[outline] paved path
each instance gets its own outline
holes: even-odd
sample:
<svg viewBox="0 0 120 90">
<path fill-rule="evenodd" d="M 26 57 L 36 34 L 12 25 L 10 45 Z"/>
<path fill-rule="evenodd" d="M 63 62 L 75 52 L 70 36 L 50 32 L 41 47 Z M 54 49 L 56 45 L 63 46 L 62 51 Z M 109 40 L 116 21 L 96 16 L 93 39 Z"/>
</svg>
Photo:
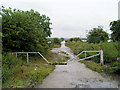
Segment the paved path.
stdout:
<svg viewBox="0 0 120 90">
<path fill-rule="evenodd" d="M 118 86 L 114 81 L 111 82 L 110 80 L 106 79 L 100 75 L 100 74 L 89 69 L 83 64 L 78 62 L 74 60 L 70 60 L 67 65 L 56 65 L 56 67 L 54 71 L 48 76 L 44 79 L 42 84 L 36 87 L 39 88 L 114 88 Z M 66 47 L 63 45 L 64 47 L 59 48 L 55 48 L 51 51 L 57 53 L 61 51 L 64 51 L 68 53 L 71 58 L 75 57 L 73 53 L 70 50 L 70 48 Z"/>
</svg>

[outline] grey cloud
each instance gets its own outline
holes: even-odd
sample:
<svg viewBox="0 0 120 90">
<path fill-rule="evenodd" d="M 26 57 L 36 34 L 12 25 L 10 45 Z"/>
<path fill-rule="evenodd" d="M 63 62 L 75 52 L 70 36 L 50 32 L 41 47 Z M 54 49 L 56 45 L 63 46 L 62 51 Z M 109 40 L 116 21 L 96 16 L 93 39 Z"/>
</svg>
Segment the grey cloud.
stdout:
<svg viewBox="0 0 120 90">
<path fill-rule="evenodd" d="M 117 20 L 118 6 L 117 8 L 118 2 L 120 0 L 0 0 L 2 6 L 3 4 L 6 8 L 7 7 L 11 6 L 9 7 L 25 10 L 35 9 L 34 10 L 46 15 L 50 17 L 51 18 L 51 22 L 53 23 L 51 27 L 53 28 L 52 33 L 52 37 L 72 37 L 79 36 L 86 37 L 86 30 L 90 30 L 90 29 L 98 26 L 99 25 L 105 26 L 104 27 L 106 31 L 107 29 L 110 34 L 109 25 L 109 23 L 114 20 Z"/>
</svg>

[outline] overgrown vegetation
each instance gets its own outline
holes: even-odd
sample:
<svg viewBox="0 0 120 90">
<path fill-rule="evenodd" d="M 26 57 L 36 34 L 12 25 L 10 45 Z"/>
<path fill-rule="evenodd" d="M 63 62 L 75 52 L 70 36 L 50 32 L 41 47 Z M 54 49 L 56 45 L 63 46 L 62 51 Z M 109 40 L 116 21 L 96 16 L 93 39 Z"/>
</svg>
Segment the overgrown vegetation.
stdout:
<svg viewBox="0 0 120 90">
<path fill-rule="evenodd" d="M 114 21 L 110 23 L 110 30 L 112 31 L 111 38 L 113 41 L 119 41 L 120 43 L 120 20 L 116 20 L 118 21 Z"/>
<path fill-rule="evenodd" d="M 62 53 L 66 55 L 70 55 L 66 53 L 67 52 L 62 51 L 59 53 Z"/>
<path fill-rule="evenodd" d="M 54 54 L 49 51 L 50 47 L 51 49 L 56 43 L 54 39 L 54 44 L 52 41 L 53 46 L 52 47 L 50 43 L 49 42 L 48 36 L 49 38 L 51 34 L 51 30 L 50 25 L 51 25 L 50 18 L 45 15 L 42 15 L 38 12 L 31 9 L 30 11 L 26 11 L 18 10 L 10 8 L 6 9 L 5 7 L 1 7 L 1 11 L 0 14 L 2 17 L 2 38 L 3 58 L 2 63 L 3 61 L 2 67 L 3 87 L 10 87 L 14 86 L 21 87 L 31 87 L 31 85 L 37 83 L 41 83 L 43 78 L 45 78 L 54 68 L 54 66 L 46 64 L 42 58 L 37 56 L 38 55 L 30 55 L 30 64 L 28 65 L 26 65 L 26 57 L 25 55 L 21 55 L 17 56 L 20 58 L 16 59 L 15 56 L 16 55 L 10 55 L 7 53 L 16 52 L 39 52 L 45 56 L 48 60 L 52 60 L 49 62 L 54 62 Z"/>
<path fill-rule="evenodd" d="M 50 19 L 50 18 L 45 15 L 40 15 L 40 13 L 31 9 L 30 11 L 25 11 L 13 9 L 9 8 L 7 9 L 3 7 L 1 7 L 1 11 L 0 14 L 2 17 L 2 30 L 3 38 L 2 36 L 3 46 L 3 51 L 5 52 L 28 51 L 32 52 L 37 51 L 42 52 L 40 53 L 45 54 L 47 49 L 49 48 L 47 40 L 46 36 L 47 37 L 49 37 L 51 35 L 51 31 L 50 24 L 51 26 Z"/>
<path fill-rule="evenodd" d="M 48 40 L 50 48 L 60 48 L 61 44 L 61 42 L 65 39 L 61 38 L 49 38 Z"/>
<path fill-rule="evenodd" d="M 68 40 L 73 41 L 80 41 L 82 40 L 78 37 L 74 37 L 76 38 L 71 38 Z"/>
<path fill-rule="evenodd" d="M 2 32 L 1 34 L 2 30 L 2 17 L 0 15 L 0 78 L 1 76 L 0 81 L 0 90 L 2 87 L 2 53 L 1 55 L 2 49 Z"/>
<path fill-rule="evenodd" d="M 57 60 L 52 63 L 63 63 L 67 61 L 69 61 L 67 60 L 71 58 L 70 57 L 61 55 L 60 55 L 56 58 Z"/>
<path fill-rule="evenodd" d="M 101 66 L 101 65 L 92 61 L 79 61 L 80 63 L 84 63 L 86 66 L 94 71 L 101 73 L 101 72 L 105 72 L 106 70 L 105 66 Z"/>
<path fill-rule="evenodd" d="M 19 56 L 19 59 L 16 59 L 13 54 L 12 56 L 10 55 L 8 55 L 4 57 L 3 68 L 3 73 L 2 71 L 3 77 L 3 87 L 18 87 L 18 88 L 22 87 L 20 88 L 25 87 L 34 87 L 34 85 L 39 84 L 41 83 L 44 78 L 48 75 L 49 75 L 50 72 L 54 70 L 54 65 L 50 65 L 46 64 L 47 63 L 43 61 L 45 60 L 40 59 L 38 55 L 38 57 L 34 56 L 36 57 L 30 59 L 30 61 L 31 61 L 29 65 L 26 65 L 26 60 L 23 61 Z M 50 55 L 49 58 L 50 59 L 52 59 Z"/>
<path fill-rule="evenodd" d="M 120 48 L 119 46 L 120 44 L 119 39 L 119 35 L 120 31 L 119 33 L 120 28 L 119 25 L 120 25 L 120 21 L 118 20 L 119 21 L 114 21 L 110 23 L 110 30 L 112 31 L 111 38 L 114 41 L 108 42 L 106 41 L 110 38 L 108 38 L 108 33 L 104 31 L 102 27 L 100 26 L 97 27 L 99 28 L 94 28 L 91 30 L 89 32 L 87 36 L 87 41 L 89 41 L 84 43 L 80 41 L 72 41 L 68 40 L 66 44 L 67 46 L 71 48 L 74 53 L 75 54 L 77 55 L 78 54 L 84 50 L 97 50 L 101 49 L 98 47 L 102 47 L 100 48 L 102 49 L 104 54 L 103 53 L 104 57 L 104 64 L 108 66 L 109 66 L 107 71 L 110 73 L 120 73 L 120 63 L 117 59 L 117 57 L 119 57 L 120 55 L 119 54 L 120 50 L 119 52 Z M 91 59 L 88 60 L 91 60 L 97 63 L 100 63 L 100 57 L 98 56 L 96 57 L 95 57 Z M 88 63 L 89 62 L 84 62 L 88 67 L 94 70 L 94 69 L 90 62 Z M 90 56 L 95 54 L 97 53 L 87 53 L 86 56 Z M 85 57 L 85 54 L 83 54 L 78 57 L 82 58 Z M 97 66 L 99 68 L 97 65 L 96 68 L 97 70 Z"/>
<path fill-rule="evenodd" d="M 84 43 L 79 41 L 78 42 L 72 41 L 73 42 L 68 41 L 66 44 L 67 46 L 71 48 L 75 55 L 76 53 L 76 55 L 79 54 L 81 51 L 86 50 L 99 50 L 99 46 L 102 46 L 102 49 L 104 53 L 104 64 L 109 66 L 109 68 L 108 72 L 113 73 L 120 73 L 120 63 L 118 60 L 117 62 L 118 52 L 118 44 L 117 40 L 116 42 L 100 42 L 99 44 L 95 43 L 96 44 L 90 43 L 86 43 L 88 42 Z M 100 63 L 100 57 L 98 56 L 96 57 L 95 57 L 91 59 L 88 60 L 91 60 L 97 63 Z M 87 53 L 87 56 L 93 55 L 97 53 Z M 78 57 L 83 58 L 85 57 L 85 54 L 82 54 Z"/>
<path fill-rule="evenodd" d="M 100 43 L 100 41 L 103 41 L 104 42 L 108 40 L 109 39 L 107 31 L 106 33 L 101 26 L 98 26 L 98 28 L 94 28 L 90 31 L 89 32 L 87 36 L 87 41 L 90 43 Z"/>
</svg>

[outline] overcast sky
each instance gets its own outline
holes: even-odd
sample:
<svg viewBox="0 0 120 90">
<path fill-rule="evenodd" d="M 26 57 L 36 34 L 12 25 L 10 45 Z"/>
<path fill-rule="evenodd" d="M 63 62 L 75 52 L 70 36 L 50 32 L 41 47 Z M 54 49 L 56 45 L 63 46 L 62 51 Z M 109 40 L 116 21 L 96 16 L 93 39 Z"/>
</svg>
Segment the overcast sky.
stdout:
<svg viewBox="0 0 120 90">
<path fill-rule="evenodd" d="M 110 33 L 109 26 L 110 22 L 118 19 L 118 1 L 120 0 L 0 0 L 0 4 L 6 7 L 9 7 L 24 10 L 28 10 L 33 9 L 41 14 L 45 14 L 45 15 L 50 17 L 51 19 L 52 24 L 51 27 L 53 28 L 52 31 L 52 37 L 63 37 L 67 38 L 74 37 L 86 37 L 86 33 L 93 28 L 98 26 L 99 25 L 103 26 L 105 31 L 106 31 L 109 33 Z"/>
</svg>

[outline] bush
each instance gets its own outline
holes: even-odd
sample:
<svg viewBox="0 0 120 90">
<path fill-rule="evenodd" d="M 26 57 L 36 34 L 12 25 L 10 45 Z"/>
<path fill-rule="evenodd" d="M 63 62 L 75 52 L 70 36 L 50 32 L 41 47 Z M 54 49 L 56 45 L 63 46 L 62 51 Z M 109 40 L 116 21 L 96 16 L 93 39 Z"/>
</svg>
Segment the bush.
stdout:
<svg viewBox="0 0 120 90">
<path fill-rule="evenodd" d="M 52 48 L 59 48 L 61 44 L 61 42 L 62 40 L 58 38 L 50 38 L 52 39 L 48 39 L 50 43 L 49 42 L 49 47 Z"/>
<path fill-rule="evenodd" d="M 116 61 L 112 63 L 110 68 L 109 69 L 110 73 L 120 73 L 120 62 Z"/>
<path fill-rule="evenodd" d="M 6 52 L 17 52 L 28 51 L 32 52 L 36 51 L 43 53 L 41 54 L 46 54 L 46 50 L 47 51 L 49 47 L 47 41 L 47 37 L 50 37 L 51 33 L 51 29 L 50 27 L 51 23 L 50 22 L 50 18 L 45 15 L 40 15 L 40 13 L 31 9 L 30 11 L 25 11 L 14 9 L 8 8 L 7 10 L 6 8 L 2 6 L 0 9 L 1 9 L 0 15 L 2 16 L 2 37 L 3 51 Z"/>
<path fill-rule="evenodd" d="M 110 66 L 109 72 L 110 71 L 112 73 L 120 73 L 120 62 L 117 62 L 118 53 L 119 47 L 118 46 L 118 42 L 101 42 L 97 44 L 98 43 L 92 44 L 94 43 L 86 43 L 88 42 L 84 43 L 77 41 L 79 42 L 73 42 L 75 41 L 69 42 L 69 40 L 66 44 L 67 46 L 71 48 L 75 55 L 76 54 L 77 55 L 78 54 L 84 50 L 99 50 L 99 48 L 97 47 L 101 46 L 103 51 L 104 58 L 102 59 L 104 59 L 104 63 L 107 64 L 111 65 Z M 99 56 L 95 57 L 88 60 L 93 60 L 94 62 L 99 63 L 100 61 L 100 57 Z M 95 54 L 97 53 L 87 53 L 87 56 L 90 56 Z M 86 56 L 83 54 L 82 54 L 78 57 L 83 58 Z"/>
<path fill-rule="evenodd" d="M 16 65 L 22 65 L 22 60 L 16 59 L 15 56 L 7 54 L 5 54 L 3 55 L 2 64 L 2 73 L 3 81 L 2 79 L 3 83 L 9 78 L 9 75 L 14 74 L 15 68 L 16 70 Z"/>
<path fill-rule="evenodd" d="M 53 38 L 53 43 L 56 44 L 60 44 L 60 42 L 61 42 L 59 38 Z"/>
<path fill-rule="evenodd" d="M 117 60 L 118 52 L 118 42 L 106 42 L 101 44 L 103 47 L 104 57 L 105 63 L 109 63 L 113 62 Z"/>
<path fill-rule="evenodd" d="M 78 37 L 74 37 L 76 38 L 70 38 L 71 43 L 73 41 L 80 41 L 82 40 Z"/>
</svg>

